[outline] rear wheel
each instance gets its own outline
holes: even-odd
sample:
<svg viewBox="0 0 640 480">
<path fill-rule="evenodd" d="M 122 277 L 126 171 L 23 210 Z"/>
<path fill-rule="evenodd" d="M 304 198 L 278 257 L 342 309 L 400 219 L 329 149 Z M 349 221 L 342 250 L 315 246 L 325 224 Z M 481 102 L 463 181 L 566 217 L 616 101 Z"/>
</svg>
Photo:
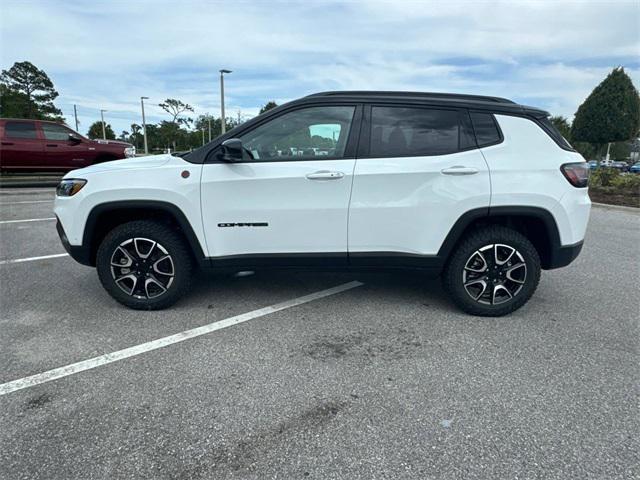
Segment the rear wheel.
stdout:
<svg viewBox="0 0 640 480">
<path fill-rule="evenodd" d="M 518 232 L 501 226 L 484 227 L 474 232 L 460 244 L 452 255 L 445 270 L 443 278 L 444 287 L 456 305 L 466 312 L 474 315 L 487 316 L 500 316 L 513 312 L 525 304 L 534 293 L 539 282 L 541 269 L 539 256 L 535 248 L 528 239 Z"/>
<path fill-rule="evenodd" d="M 101 283 L 110 295 L 119 302 L 131 308 L 138 309 L 155 310 L 165 308 L 173 304 L 187 292 L 193 273 L 193 262 L 184 241 L 179 234 L 163 224 L 150 221 L 134 221 L 120 225 L 108 233 L 100 245 L 97 253 L 96 266 Z"/>
</svg>

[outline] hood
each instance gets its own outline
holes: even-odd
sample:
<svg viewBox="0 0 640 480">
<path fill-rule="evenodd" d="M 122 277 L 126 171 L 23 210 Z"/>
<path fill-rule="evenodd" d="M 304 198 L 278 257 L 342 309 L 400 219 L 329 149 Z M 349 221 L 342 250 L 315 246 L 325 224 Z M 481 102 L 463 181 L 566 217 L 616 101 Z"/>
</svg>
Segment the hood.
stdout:
<svg viewBox="0 0 640 480">
<path fill-rule="evenodd" d="M 177 159 L 168 153 L 163 155 L 157 155 L 122 159 L 100 163 L 84 168 L 72 171 L 65 175 L 65 178 L 72 178 L 87 174 L 89 174 L 106 171 L 122 170 L 151 168 L 163 166 L 172 159 Z"/>
<path fill-rule="evenodd" d="M 93 139 L 92 142 L 98 144 L 103 145 L 120 146 L 124 148 L 131 147 L 133 147 L 133 145 L 127 142 L 116 140 Z"/>
</svg>

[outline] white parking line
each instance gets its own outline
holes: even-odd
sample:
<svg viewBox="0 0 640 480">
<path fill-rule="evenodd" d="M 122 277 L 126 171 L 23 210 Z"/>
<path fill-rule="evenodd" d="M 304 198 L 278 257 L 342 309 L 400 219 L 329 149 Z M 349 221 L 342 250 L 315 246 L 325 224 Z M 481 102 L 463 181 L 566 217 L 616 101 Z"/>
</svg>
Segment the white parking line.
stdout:
<svg viewBox="0 0 640 480">
<path fill-rule="evenodd" d="M 30 219 L 16 220 L 10 220 L 0 221 L 0 224 L 5 224 L 20 223 L 29 222 L 50 221 L 55 220 L 55 217 L 51 217 L 47 218 Z"/>
<path fill-rule="evenodd" d="M 68 256 L 67 252 L 61 254 L 57 254 L 25 258 L 15 259 L 4 260 L 0 261 L 0 265 L 28 262 L 32 261 L 48 259 L 64 257 Z"/>
<path fill-rule="evenodd" d="M 28 201 L 8 202 L 0 202 L 0 206 L 16 205 L 25 204 L 30 204 L 47 203 L 51 203 L 55 200 L 53 198 L 49 200 L 42 200 Z"/>
<path fill-rule="evenodd" d="M 23 389 L 78 373 L 161 348 L 190 339 L 204 335 L 260 317 L 329 296 L 363 285 L 360 281 L 353 281 L 341 285 L 266 307 L 172 335 L 114 352 L 44 372 L 5 383 L 0 385 L 0 396 L 4 395 Z"/>
</svg>

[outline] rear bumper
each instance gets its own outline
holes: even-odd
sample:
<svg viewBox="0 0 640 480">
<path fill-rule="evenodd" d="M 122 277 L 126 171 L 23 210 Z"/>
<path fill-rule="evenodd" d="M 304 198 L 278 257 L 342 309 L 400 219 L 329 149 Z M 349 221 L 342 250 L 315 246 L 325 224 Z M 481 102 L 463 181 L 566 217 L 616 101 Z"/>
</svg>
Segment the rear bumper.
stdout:
<svg viewBox="0 0 640 480">
<path fill-rule="evenodd" d="M 91 261 L 91 257 L 89 249 L 82 246 L 83 245 L 77 246 L 70 245 L 66 234 L 60 220 L 56 217 L 56 229 L 60 238 L 62 244 L 64 248 L 71 257 L 79 263 L 89 266 L 94 266 Z"/>
<path fill-rule="evenodd" d="M 559 268 L 566 266 L 573 262 L 577 258 L 581 251 L 583 246 L 583 240 L 572 245 L 559 247 L 554 249 L 552 249 L 548 264 L 544 267 L 548 270 Z"/>
</svg>

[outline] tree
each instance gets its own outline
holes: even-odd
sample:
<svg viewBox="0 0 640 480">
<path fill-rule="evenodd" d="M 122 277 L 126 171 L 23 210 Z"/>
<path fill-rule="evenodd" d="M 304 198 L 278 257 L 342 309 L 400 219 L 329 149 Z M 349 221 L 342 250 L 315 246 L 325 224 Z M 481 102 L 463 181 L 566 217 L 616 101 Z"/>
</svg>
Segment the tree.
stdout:
<svg viewBox="0 0 640 480">
<path fill-rule="evenodd" d="M 28 102 L 27 96 L 21 93 L 11 89 L 4 84 L 0 84 L 0 116 L 7 118 L 24 118 L 27 110 Z"/>
<path fill-rule="evenodd" d="M 90 127 L 88 131 L 87 136 L 91 139 L 103 139 L 102 128 L 102 121 L 95 121 Z M 105 124 L 105 129 L 106 139 L 110 139 L 114 140 L 116 137 L 114 132 L 112 128 L 109 124 Z"/>
<path fill-rule="evenodd" d="M 47 74 L 28 61 L 14 63 L 10 70 L 3 70 L 0 76 L 0 81 L 6 90 L 10 91 L 8 100 L 15 102 L 13 115 L 22 118 L 34 118 L 58 120 L 62 120 L 62 112 L 52 102 L 59 96 Z M 3 107 L 3 116 L 5 109 Z"/>
<path fill-rule="evenodd" d="M 556 128 L 565 139 L 569 141 L 571 140 L 571 125 L 566 117 L 560 116 L 552 116 L 549 120 Z"/>
<path fill-rule="evenodd" d="M 196 131 L 200 131 L 204 129 L 206 133 L 206 138 L 208 141 L 208 136 L 209 120 L 211 123 L 211 138 L 213 139 L 217 137 L 221 134 L 221 122 L 220 118 L 215 118 L 208 114 L 204 115 L 201 115 L 197 117 L 194 123 L 194 127 Z M 232 118 L 227 118 L 226 125 L 226 132 L 238 125 Z M 191 146 L 197 146 L 200 144 L 196 144 Z M 200 138 L 200 142 L 201 144 L 201 136 Z"/>
<path fill-rule="evenodd" d="M 592 143 L 601 146 L 609 142 L 626 141 L 637 136 L 640 128 L 640 97 L 631 80 L 622 67 L 614 69 L 592 92 L 577 110 L 571 131 L 572 140 Z"/>
<path fill-rule="evenodd" d="M 186 125 L 192 121 L 190 118 L 184 119 L 178 118 L 183 112 L 187 111 L 194 112 L 193 108 L 188 104 L 182 102 L 182 101 L 174 99 L 167 99 L 162 103 L 158 105 L 169 114 L 172 118 L 171 122 L 179 125 L 182 124 Z"/>
<path fill-rule="evenodd" d="M 130 125 L 131 129 L 130 141 L 132 141 L 135 147 L 138 148 L 138 140 L 140 135 L 141 127 L 141 126 L 135 123 L 134 123 Z"/>
<path fill-rule="evenodd" d="M 262 114 L 278 106 L 275 101 L 269 101 L 260 109 L 259 114 Z"/>
</svg>

